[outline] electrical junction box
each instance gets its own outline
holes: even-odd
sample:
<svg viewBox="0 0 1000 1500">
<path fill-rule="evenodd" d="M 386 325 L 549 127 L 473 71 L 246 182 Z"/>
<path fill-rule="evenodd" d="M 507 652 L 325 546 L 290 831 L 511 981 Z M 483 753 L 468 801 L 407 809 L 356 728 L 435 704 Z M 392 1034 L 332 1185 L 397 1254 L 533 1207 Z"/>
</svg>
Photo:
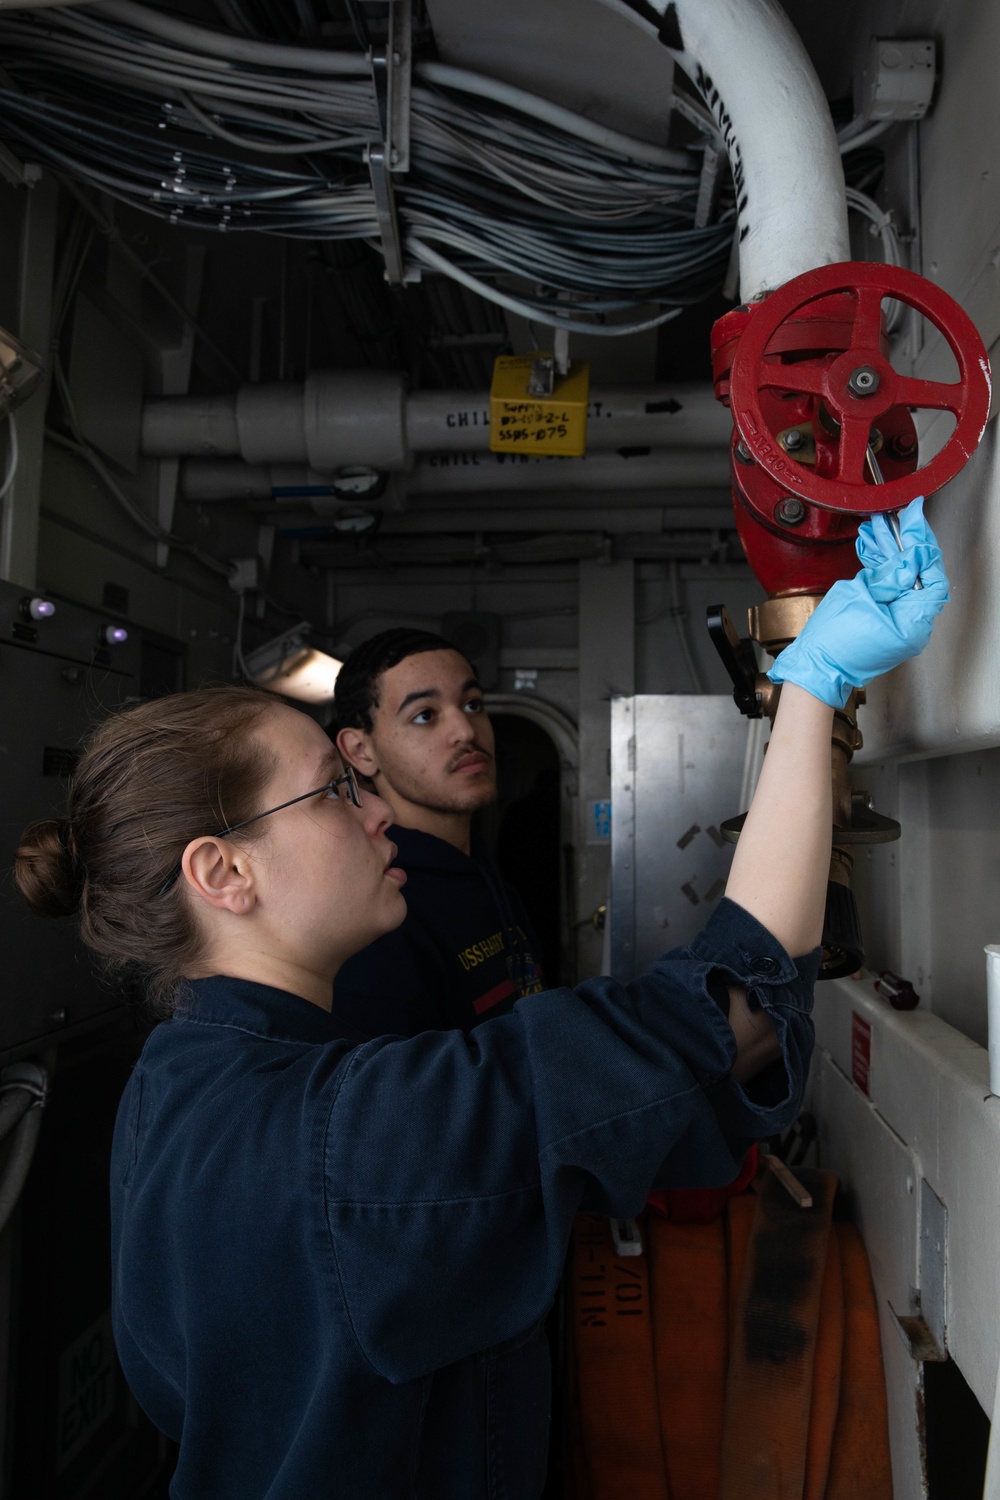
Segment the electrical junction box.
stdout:
<svg viewBox="0 0 1000 1500">
<path fill-rule="evenodd" d="M 858 93 L 859 111 L 868 121 L 921 119 L 927 112 L 932 100 L 936 78 L 936 48 L 933 40 L 926 38 L 907 40 L 888 38 L 872 38 L 861 78 Z"/>
<path fill-rule="evenodd" d="M 523 356 L 501 356 L 495 361 L 490 397 L 490 450 L 494 452 L 540 456 L 584 456 L 586 449 L 586 433 L 589 393 L 589 365 L 584 361 L 571 361 L 567 376 L 552 378 L 550 393 L 536 392 L 545 382 L 546 366 L 551 373 L 552 355 L 538 352 Z"/>
</svg>

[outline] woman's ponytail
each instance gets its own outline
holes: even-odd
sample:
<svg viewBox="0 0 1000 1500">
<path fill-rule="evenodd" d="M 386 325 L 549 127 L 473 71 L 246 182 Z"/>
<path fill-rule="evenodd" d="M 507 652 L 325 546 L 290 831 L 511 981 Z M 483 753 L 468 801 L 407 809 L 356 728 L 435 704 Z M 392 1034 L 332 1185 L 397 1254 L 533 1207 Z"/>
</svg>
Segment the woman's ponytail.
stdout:
<svg viewBox="0 0 1000 1500">
<path fill-rule="evenodd" d="M 34 823 L 25 830 L 15 856 L 14 879 L 21 893 L 36 912 L 49 916 L 69 916 L 79 911 L 83 883 L 80 868 L 73 850 L 69 825 L 48 817 Z"/>
<path fill-rule="evenodd" d="M 35 912 L 53 917 L 79 913 L 82 941 L 105 960 L 109 970 L 143 980 L 148 997 L 161 1012 L 170 1012 L 180 979 L 200 958 L 204 940 L 176 870 L 190 839 L 249 819 L 259 810 L 261 796 L 273 769 L 273 758 L 258 734 L 259 722 L 279 705 L 273 695 L 255 688 L 233 686 L 171 695 L 112 715 L 94 731 L 81 754 L 69 787 L 66 823 L 48 818 L 32 824 L 24 833 L 13 864 L 15 883 Z M 237 835 L 248 842 L 265 836 L 266 823 Z"/>
</svg>

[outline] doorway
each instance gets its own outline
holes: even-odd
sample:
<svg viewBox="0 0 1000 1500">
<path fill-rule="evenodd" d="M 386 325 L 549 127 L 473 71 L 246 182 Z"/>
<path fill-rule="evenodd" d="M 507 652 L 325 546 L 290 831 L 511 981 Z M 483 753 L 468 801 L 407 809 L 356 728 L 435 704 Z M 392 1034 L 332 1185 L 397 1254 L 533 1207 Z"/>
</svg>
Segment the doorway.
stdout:
<svg viewBox="0 0 1000 1500">
<path fill-rule="evenodd" d="M 548 733 L 535 722 L 513 713 L 493 712 L 491 717 L 496 743 L 497 779 L 497 802 L 480 814 L 480 830 L 488 851 L 504 878 L 522 898 L 538 942 L 547 987 L 561 983 L 562 865 L 561 761 L 557 747 Z"/>
</svg>

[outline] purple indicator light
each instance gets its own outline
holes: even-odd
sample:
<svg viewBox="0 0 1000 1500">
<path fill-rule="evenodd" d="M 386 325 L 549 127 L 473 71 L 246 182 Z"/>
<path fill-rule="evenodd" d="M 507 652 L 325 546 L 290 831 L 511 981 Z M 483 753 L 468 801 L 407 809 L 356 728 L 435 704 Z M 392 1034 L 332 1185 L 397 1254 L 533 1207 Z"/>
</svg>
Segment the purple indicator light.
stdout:
<svg viewBox="0 0 1000 1500">
<path fill-rule="evenodd" d="M 105 642 L 110 645 L 117 645 L 125 643 L 128 639 L 128 630 L 121 626 L 106 626 L 103 633 Z"/>
<path fill-rule="evenodd" d="M 29 603 L 29 614 L 32 619 L 39 620 L 52 617 L 56 611 L 56 607 L 54 603 L 46 599 L 40 598 L 32 598 Z"/>
</svg>

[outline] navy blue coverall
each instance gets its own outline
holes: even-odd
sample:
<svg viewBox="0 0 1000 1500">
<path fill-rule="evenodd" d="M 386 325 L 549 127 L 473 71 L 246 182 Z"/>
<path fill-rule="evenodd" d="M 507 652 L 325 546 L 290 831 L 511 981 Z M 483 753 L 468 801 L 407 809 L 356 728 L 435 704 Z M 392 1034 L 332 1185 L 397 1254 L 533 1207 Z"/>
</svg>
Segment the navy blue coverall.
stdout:
<svg viewBox="0 0 1000 1500">
<path fill-rule="evenodd" d="M 544 1478 L 549 1395 L 548 1353 L 541 1326 L 558 1286 L 574 1217 L 581 1207 L 622 1218 L 638 1213 L 651 1186 L 723 1185 L 735 1176 L 750 1142 L 786 1127 L 798 1111 L 812 1044 L 811 1001 L 819 954 L 793 962 L 773 937 L 743 910 L 724 899 L 699 938 L 626 987 L 606 978 L 527 997 L 511 1013 L 475 1029 L 353 1044 L 338 1038 L 329 1014 L 305 1000 L 251 982 L 220 977 L 192 982 L 177 1015 L 154 1030 L 122 1099 L 113 1149 L 113 1313 L 117 1344 L 128 1382 L 151 1420 L 181 1446 L 172 1497 L 189 1500 L 537 1500 Z M 727 983 L 743 985 L 773 1019 L 783 1055 L 746 1089 L 728 1078 L 736 1047 L 725 1012 Z"/>
<path fill-rule="evenodd" d="M 333 1014 L 344 1035 L 366 1040 L 391 1033 L 410 1037 L 424 1030 L 472 1029 L 483 1021 L 509 1012 L 519 998 L 543 989 L 536 957 L 539 949 L 519 895 L 501 879 L 476 842 L 471 857 L 434 835 L 393 825 L 386 834 L 398 847 L 397 863 L 407 872 L 407 916 L 402 924 L 347 960 L 334 980 Z"/>
</svg>

